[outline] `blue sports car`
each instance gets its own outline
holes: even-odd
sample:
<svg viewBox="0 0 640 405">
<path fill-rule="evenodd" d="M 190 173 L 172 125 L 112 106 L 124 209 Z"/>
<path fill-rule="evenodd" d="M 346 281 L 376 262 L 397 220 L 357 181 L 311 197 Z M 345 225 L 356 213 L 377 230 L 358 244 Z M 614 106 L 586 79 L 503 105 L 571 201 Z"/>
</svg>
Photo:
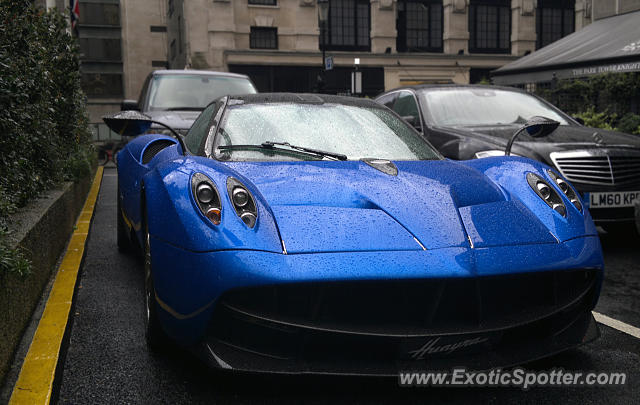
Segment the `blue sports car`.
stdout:
<svg viewBox="0 0 640 405">
<path fill-rule="evenodd" d="M 447 160 L 391 110 L 372 101 L 337 96 L 265 93 L 222 97 L 205 108 L 186 136 L 143 135 L 133 139 L 117 156 L 118 180 L 118 246 L 125 251 L 137 245 L 144 254 L 147 341 L 155 349 L 171 340 L 193 350 L 217 368 L 267 372 L 396 375 L 399 370 L 447 368 L 457 366 L 480 369 L 517 364 L 547 356 L 595 339 L 599 333 L 591 312 L 598 298 L 603 275 L 603 259 L 598 236 L 590 215 L 574 188 L 556 170 L 527 158 L 503 156 L 459 162 Z M 145 132 L 152 120 L 137 112 L 123 112 L 104 119 L 112 129 L 128 134 Z"/>
</svg>

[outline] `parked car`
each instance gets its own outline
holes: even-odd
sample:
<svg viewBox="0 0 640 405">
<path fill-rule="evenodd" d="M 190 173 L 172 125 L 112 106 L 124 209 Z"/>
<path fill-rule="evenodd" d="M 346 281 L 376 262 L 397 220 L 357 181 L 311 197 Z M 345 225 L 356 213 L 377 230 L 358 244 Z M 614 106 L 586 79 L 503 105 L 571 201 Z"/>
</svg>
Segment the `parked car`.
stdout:
<svg viewBox="0 0 640 405">
<path fill-rule="evenodd" d="M 603 257 L 597 233 L 588 210 L 561 174 L 542 163 L 521 157 L 498 157 L 457 162 L 446 159 L 391 110 L 371 100 L 308 94 L 257 94 L 223 97 L 205 109 L 183 140 L 155 134 L 135 137 L 118 156 L 118 245 L 125 249 L 137 243 L 144 253 L 147 343 L 156 348 L 170 339 L 200 355 L 216 368 L 267 372 L 395 375 L 400 370 L 461 366 L 485 368 L 517 364 L 552 354 L 595 339 L 599 333 L 591 312 L 598 298 L 603 272 Z M 104 119 L 115 132 L 143 133 L 150 118 L 131 110 Z M 538 136 L 547 124 L 535 125 Z"/>
<path fill-rule="evenodd" d="M 548 137 L 535 139 L 524 135 L 514 144 L 513 153 L 543 162 L 553 167 L 574 184 L 589 206 L 595 222 L 609 230 L 633 230 L 634 212 L 634 201 L 640 201 L 640 137 L 617 132 L 586 127 L 541 98 L 513 88 L 492 86 L 466 85 L 422 85 L 396 89 L 378 96 L 375 100 L 391 108 L 417 128 L 432 145 L 449 159 L 469 159 L 504 155 L 505 146 L 514 131 L 532 116 L 541 115 L 558 121 L 562 124 Z"/>
<path fill-rule="evenodd" d="M 214 100 L 225 95 L 232 95 L 256 93 L 256 88 L 248 76 L 240 74 L 199 70 L 156 70 L 148 75 L 142 87 L 138 101 L 132 100 L 124 100 L 121 105 L 121 110 L 135 110 L 140 111 L 156 120 L 168 125 L 182 134 L 186 134 L 193 122 L 204 108 Z M 155 123 L 150 129 L 151 132 L 162 133 L 171 135 L 167 129 Z"/>
</svg>

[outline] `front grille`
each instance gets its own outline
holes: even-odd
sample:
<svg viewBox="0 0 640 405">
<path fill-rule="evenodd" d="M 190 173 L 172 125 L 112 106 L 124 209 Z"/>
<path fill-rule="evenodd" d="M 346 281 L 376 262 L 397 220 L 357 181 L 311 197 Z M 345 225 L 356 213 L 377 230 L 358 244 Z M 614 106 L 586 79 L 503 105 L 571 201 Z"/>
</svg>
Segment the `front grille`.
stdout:
<svg viewBox="0 0 640 405">
<path fill-rule="evenodd" d="M 596 270 L 569 270 L 471 278 L 338 282 L 281 285 L 234 290 L 224 294 L 218 307 L 270 323 L 345 333 L 404 336 L 455 333 L 474 333 L 506 328 L 540 319 L 558 311 L 585 296 L 596 285 Z"/>
<path fill-rule="evenodd" d="M 467 279 L 395 280 L 368 282 L 332 282 L 247 288 L 226 292 L 216 306 L 207 331 L 206 341 L 231 367 L 248 370 L 311 370 L 368 373 L 389 373 L 389 367 L 416 367 L 416 361 L 427 361 L 430 367 L 462 365 L 477 369 L 498 367 L 533 359 L 583 342 L 598 288 L 598 270 L 583 269 Z M 477 343 L 450 352 L 417 354 L 425 345 L 436 344 L 441 346 L 475 339 Z"/>
<path fill-rule="evenodd" d="M 566 178 L 572 182 L 608 186 L 625 186 L 640 185 L 640 151 L 617 149 L 603 149 L 599 150 L 573 151 L 569 152 L 552 152 L 550 156 L 555 165 Z"/>
</svg>

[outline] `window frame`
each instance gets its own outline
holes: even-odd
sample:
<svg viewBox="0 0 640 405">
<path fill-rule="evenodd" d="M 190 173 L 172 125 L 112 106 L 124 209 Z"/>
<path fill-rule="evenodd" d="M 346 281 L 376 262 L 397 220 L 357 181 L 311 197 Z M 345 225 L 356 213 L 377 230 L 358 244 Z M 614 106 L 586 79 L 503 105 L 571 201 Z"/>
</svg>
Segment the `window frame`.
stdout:
<svg viewBox="0 0 640 405">
<path fill-rule="evenodd" d="M 248 0 L 248 5 L 253 6 L 277 6 L 278 4 L 278 0 Z"/>
<path fill-rule="evenodd" d="M 539 49 L 552 43 L 574 32 L 575 32 L 575 0 L 555 0 L 551 1 L 545 0 L 539 0 L 536 9 L 536 49 Z M 561 33 L 559 37 L 543 45 L 543 25 L 544 23 L 542 13 L 543 9 L 553 9 L 561 11 L 560 28 Z M 566 15 L 567 11 L 571 17 L 572 26 L 570 27 L 570 31 L 566 31 L 565 20 Z"/>
<path fill-rule="evenodd" d="M 323 29 L 322 24 L 318 21 L 320 30 L 319 43 L 320 50 L 333 51 L 362 51 L 369 52 L 371 49 L 371 5 L 369 0 L 342 0 L 345 1 L 352 1 L 354 5 L 354 13 L 351 21 L 352 25 L 348 27 L 353 31 L 354 44 L 350 44 L 346 45 L 342 44 L 331 44 L 332 32 L 332 0 L 330 0 L 327 20 Z M 366 18 L 368 27 L 367 45 L 358 45 L 358 32 L 360 27 L 358 23 L 360 15 L 358 13 L 358 5 L 367 5 L 367 14 Z"/>
<path fill-rule="evenodd" d="M 397 4 L 398 12 L 396 20 L 396 29 L 397 33 L 396 48 L 398 52 L 443 52 L 444 46 L 444 8 L 442 0 L 398 0 Z M 407 33 L 409 30 L 407 22 L 407 10 L 403 11 L 404 22 L 402 19 L 399 8 L 401 4 L 405 5 L 409 3 L 419 3 L 429 6 L 427 20 L 429 24 L 426 28 L 416 29 L 417 32 L 426 31 L 427 33 L 429 46 L 422 46 L 410 48 L 407 43 Z M 440 46 L 435 47 L 430 45 L 433 41 L 432 33 L 433 33 L 431 25 L 432 21 L 432 5 L 440 6 L 440 28 L 439 32 Z"/>
<path fill-rule="evenodd" d="M 510 0 L 470 0 L 469 7 L 468 23 L 469 29 L 469 53 L 500 54 L 512 54 L 511 36 L 512 26 L 512 13 Z M 493 27 L 496 35 L 496 47 L 480 47 L 478 44 L 478 16 L 476 7 L 481 6 L 493 7 L 496 11 L 496 23 Z M 501 15 L 501 9 L 507 9 L 507 14 L 509 22 L 506 34 L 508 42 L 508 47 L 504 48 L 500 47 L 501 37 L 501 28 L 502 24 Z M 490 26 L 486 24 L 487 34 L 490 33 Z"/>
<path fill-rule="evenodd" d="M 250 26 L 250 32 L 249 45 L 250 49 L 260 49 L 277 50 L 279 46 L 278 41 L 278 31 L 277 27 L 270 27 Z M 273 33 L 274 37 L 273 38 L 274 47 L 266 46 L 256 46 L 256 43 L 259 39 L 263 42 L 271 42 L 271 38 L 258 38 L 253 35 L 259 33 Z"/>
</svg>

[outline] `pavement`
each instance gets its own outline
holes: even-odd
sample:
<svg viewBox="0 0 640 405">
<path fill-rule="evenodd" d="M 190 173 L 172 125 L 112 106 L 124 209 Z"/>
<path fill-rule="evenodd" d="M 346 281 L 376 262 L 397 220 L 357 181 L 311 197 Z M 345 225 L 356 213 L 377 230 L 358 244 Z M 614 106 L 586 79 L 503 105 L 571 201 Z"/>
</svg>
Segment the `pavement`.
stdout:
<svg viewBox="0 0 640 405">
<path fill-rule="evenodd" d="M 559 366 L 567 370 L 628 373 L 626 384 L 621 386 L 591 387 L 538 387 L 526 391 L 518 388 L 400 388 L 395 379 L 312 376 L 270 376 L 228 373 L 209 369 L 197 359 L 177 348 L 163 355 L 150 352 L 145 344 L 143 324 L 143 285 L 142 264 L 136 257 L 119 253 L 116 246 L 116 173 L 114 168 L 106 168 L 89 237 L 84 264 L 78 286 L 69 338 L 61 361 L 53 401 L 62 404 L 152 404 L 161 403 L 184 404 L 323 403 L 477 403 L 481 404 L 510 403 L 529 404 L 545 402 L 576 404 L 606 403 L 635 404 L 640 396 L 640 339 L 600 324 L 601 337 L 594 342 L 550 358 L 525 365 L 527 369 L 544 371 Z M 595 311 L 640 328 L 640 238 L 616 238 L 603 234 L 601 238 L 605 252 L 606 274 L 601 298 Z"/>
</svg>

